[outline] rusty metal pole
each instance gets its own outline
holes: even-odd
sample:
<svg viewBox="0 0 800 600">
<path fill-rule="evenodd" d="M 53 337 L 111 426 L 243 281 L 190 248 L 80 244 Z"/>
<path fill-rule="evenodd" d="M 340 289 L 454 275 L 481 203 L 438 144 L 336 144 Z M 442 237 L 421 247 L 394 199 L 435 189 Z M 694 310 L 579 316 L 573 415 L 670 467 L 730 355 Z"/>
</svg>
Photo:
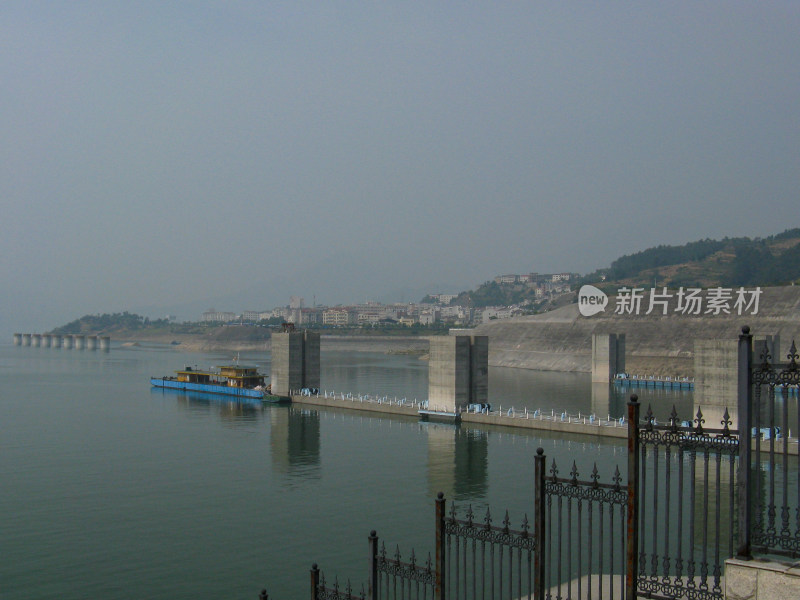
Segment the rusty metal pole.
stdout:
<svg viewBox="0 0 800 600">
<path fill-rule="evenodd" d="M 625 596 L 626 600 L 635 600 L 637 596 L 638 556 L 638 529 L 639 495 L 638 490 L 639 468 L 639 452 L 640 448 L 639 435 L 640 406 L 637 394 L 632 394 L 628 403 L 628 496 L 627 507 L 626 592 Z"/>
<path fill-rule="evenodd" d="M 443 492 L 439 492 L 435 501 L 436 535 L 435 563 L 435 579 L 434 600 L 445 600 L 445 585 L 445 519 L 446 503 Z"/>
<path fill-rule="evenodd" d="M 369 570 L 368 593 L 369 600 L 378 600 L 378 577 L 377 564 L 378 542 L 378 537 L 375 530 L 372 530 L 368 538 L 369 552 Z"/>
<path fill-rule="evenodd" d="M 534 600 L 544 600 L 545 594 L 545 557 L 544 553 L 545 527 L 545 500 L 544 496 L 545 478 L 545 457 L 543 448 L 539 447 L 534 458 L 535 474 L 534 499 L 534 532 L 536 548 L 534 556 L 533 594 Z"/>
<path fill-rule="evenodd" d="M 316 563 L 314 563 L 311 568 L 310 572 L 311 594 L 311 600 L 318 600 L 319 582 L 320 576 L 320 572 Z"/>
<path fill-rule="evenodd" d="M 753 391 L 752 380 L 753 352 L 752 337 L 749 326 L 744 326 L 739 337 L 738 350 L 738 388 L 737 427 L 739 434 L 739 460 L 737 476 L 738 494 L 738 525 L 737 558 L 744 560 L 752 560 L 751 545 L 751 522 L 752 518 L 750 477 L 751 471 L 751 457 L 752 443 L 750 418 Z"/>
</svg>

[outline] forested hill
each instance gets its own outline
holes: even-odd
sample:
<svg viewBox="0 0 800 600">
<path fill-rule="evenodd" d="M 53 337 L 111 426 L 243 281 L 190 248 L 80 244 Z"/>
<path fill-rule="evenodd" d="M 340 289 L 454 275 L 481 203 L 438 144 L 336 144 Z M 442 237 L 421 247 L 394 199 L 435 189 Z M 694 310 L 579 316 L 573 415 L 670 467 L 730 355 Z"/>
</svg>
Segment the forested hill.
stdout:
<svg viewBox="0 0 800 600">
<path fill-rule="evenodd" d="M 583 278 L 579 283 L 608 283 L 649 286 L 686 287 L 780 286 L 797 282 L 800 278 L 800 228 L 794 228 L 766 238 L 725 238 L 721 240 L 706 239 L 679 246 L 658 246 L 633 254 L 623 256 L 614 261 L 608 269 L 601 269 Z"/>
<path fill-rule="evenodd" d="M 167 319 L 152 320 L 127 311 L 122 313 L 95 315 L 86 315 L 63 326 L 53 329 L 50 333 L 59 335 L 80 334 L 91 334 L 110 333 L 122 331 L 134 331 L 149 327 L 168 326 Z"/>
<path fill-rule="evenodd" d="M 664 286 L 671 288 L 686 287 L 782 286 L 800 282 L 800 227 L 764 238 L 725 238 L 721 240 L 704 239 L 678 246 L 662 245 L 618 258 L 607 268 L 603 268 L 570 282 L 573 292 L 586 282 L 611 291 L 623 285 L 647 287 Z M 533 286 L 518 284 L 501 284 L 494 281 L 488 281 L 473 290 L 463 292 L 451 303 L 479 307 L 495 305 L 509 305 L 530 302 L 535 310 L 551 310 L 563 303 L 564 298 L 557 298 L 555 302 L 537 301 Z"/>
</svg>

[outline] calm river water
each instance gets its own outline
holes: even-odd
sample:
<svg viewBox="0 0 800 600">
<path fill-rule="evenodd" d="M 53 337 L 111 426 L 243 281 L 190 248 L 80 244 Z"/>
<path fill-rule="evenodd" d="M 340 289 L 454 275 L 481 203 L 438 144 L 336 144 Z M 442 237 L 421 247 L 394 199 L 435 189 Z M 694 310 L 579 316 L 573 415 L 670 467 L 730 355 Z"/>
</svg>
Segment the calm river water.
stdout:
<svg viewBox="0 0 800 600">
<path fill-rule="evenodd" d="M 532 509 L 533 455 L 539 446 L 567 472 L 574 459 L 585 475 L 596 460 L 607 482 L 615 464 L 626 464 L 623 443 L 584 437 L 565 439 L 520 430 L 463 428 L 335 410 L 311 410 L 285 406 L 255 406 L 152 389 L 147 378 L 169 374 L 187 364 L 207 366 L 230 362 L 231 354 L 187 354 L 167 346 L 115 346 L 109 353 L 11 346 L 0 344 L 0 524 L 0 596 L 4 599 L 240 598 L 254 600 L 263 587 L 277 600 L 308 597 L 308 569 L 314 561 L 329 575 L 361 585 L 366 576 L 368 532 L 374 528 L 390 549 L 416 550 L 419 557 L 433 550 L 433 499 L 438 491 L 482 514 L 489 505 L 499 516 L 507 508 L 515 525 Z M 490 399 L 495 406 L 622 415 L 629 392 L 593 388 L 587 374 L 562 374 L 491 368 Z M 427 363 L 410 356 L 357 352 L 322 352 L 322 389 L 422 399 L 427 396 Z M 676 402 L 682 415 L 691 411 L 691 392 L 640 392 L 645 408 L 650 401 L 664 418 Z M 242 354 L 241 360 L 269 370 L 269 354 Z"/>
</svg>

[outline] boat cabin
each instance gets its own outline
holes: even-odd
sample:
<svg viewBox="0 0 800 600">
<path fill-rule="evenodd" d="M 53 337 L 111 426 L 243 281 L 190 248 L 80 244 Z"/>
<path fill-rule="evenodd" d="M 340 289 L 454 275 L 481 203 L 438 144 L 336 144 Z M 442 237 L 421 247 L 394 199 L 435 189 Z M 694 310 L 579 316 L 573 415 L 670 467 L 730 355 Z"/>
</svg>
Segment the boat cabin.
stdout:
<svg viewBox="0 0 800 600">
<path fill-rule="evenodd" d="M 264 386 L 264 375 L 258 373 L 256 366 L 236 365 L 220 366 L 218 371 L 206 371 L 194 369 L 187 366 L 184 370 L 176 371 L 178 381 L 192 383 L 216 385 L 227 385 L 228 387 L 247 388 L 251 389 L 260 386 Z"/>
</svg>

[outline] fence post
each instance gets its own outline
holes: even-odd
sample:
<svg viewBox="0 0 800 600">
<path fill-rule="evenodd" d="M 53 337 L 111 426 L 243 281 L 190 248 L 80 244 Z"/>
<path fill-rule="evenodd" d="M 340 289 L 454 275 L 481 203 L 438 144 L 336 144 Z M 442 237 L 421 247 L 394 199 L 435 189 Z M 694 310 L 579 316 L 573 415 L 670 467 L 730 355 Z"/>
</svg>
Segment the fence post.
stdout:
<svg viewBox="0 0 800 600">
<path fill-rule="evenodd" d="M 534 555 L 533 596 L 535 600 L 544 600 L 545 594 L 545 557 L 544 553 L 545 543 L 545 500 L 544 496 L 545 482 L 545 457 L 543 448 L 539 447 L 534 458 L 535 474 L 534 497 L 534 532 L 536 547 L 536 551 Z"/>
<path fill-rule="evenodd" d="M 375 530 L 372 530 L 368 538 L 369 552 L 369 571 L 368 594 L 369 600 L 377 600 L 378 596 L 377 558 L 378 548 L 378 538 Z"/>
<path fill-rule="evenodd" d="M 745 560 L 752 560 L 750 536 L 752 514 L 751 501 L 751 484 L 750 480 L 751 468 L 751 450 L 752 442 L 750 417 L 753 393 L 752 384 L 753 351 L 752 342 L 752 337 L 749 326 L 743 326 L 738 345 L 738 388 L 737 427 L 739 434 L 739 462 L 737 475 L 738 497 L 738 523 L 737 558 Z"/>
<path fill-rule="evenodd" d="M 637 394 L 632 394 L 628 403 L 628 496 L 627 507 L 626 592 L 625 596 L 626 600 L 635 600 L 637 592 L 638 562 L 638 520 L 639 498 L 638 490 L 639 468 L 639 451 L 640 447 L 639 434 L 640 407 Z"/>
<path fill-rule="evenodd" d="M 310 571 L 311 593 L 311 600 L 318 600 L 319 582 L 320 574 L 317 563 L 313 563 Z"/>
<path fill-rule="evenodd" d="M 435 501 L 436 529 L 435 570 L 435 579 L 434 600 L 444 600 L 446 591 L 445 586 L 445 508 L 446 503 L 443 492 L 439 492 Z"/>
</svg>

